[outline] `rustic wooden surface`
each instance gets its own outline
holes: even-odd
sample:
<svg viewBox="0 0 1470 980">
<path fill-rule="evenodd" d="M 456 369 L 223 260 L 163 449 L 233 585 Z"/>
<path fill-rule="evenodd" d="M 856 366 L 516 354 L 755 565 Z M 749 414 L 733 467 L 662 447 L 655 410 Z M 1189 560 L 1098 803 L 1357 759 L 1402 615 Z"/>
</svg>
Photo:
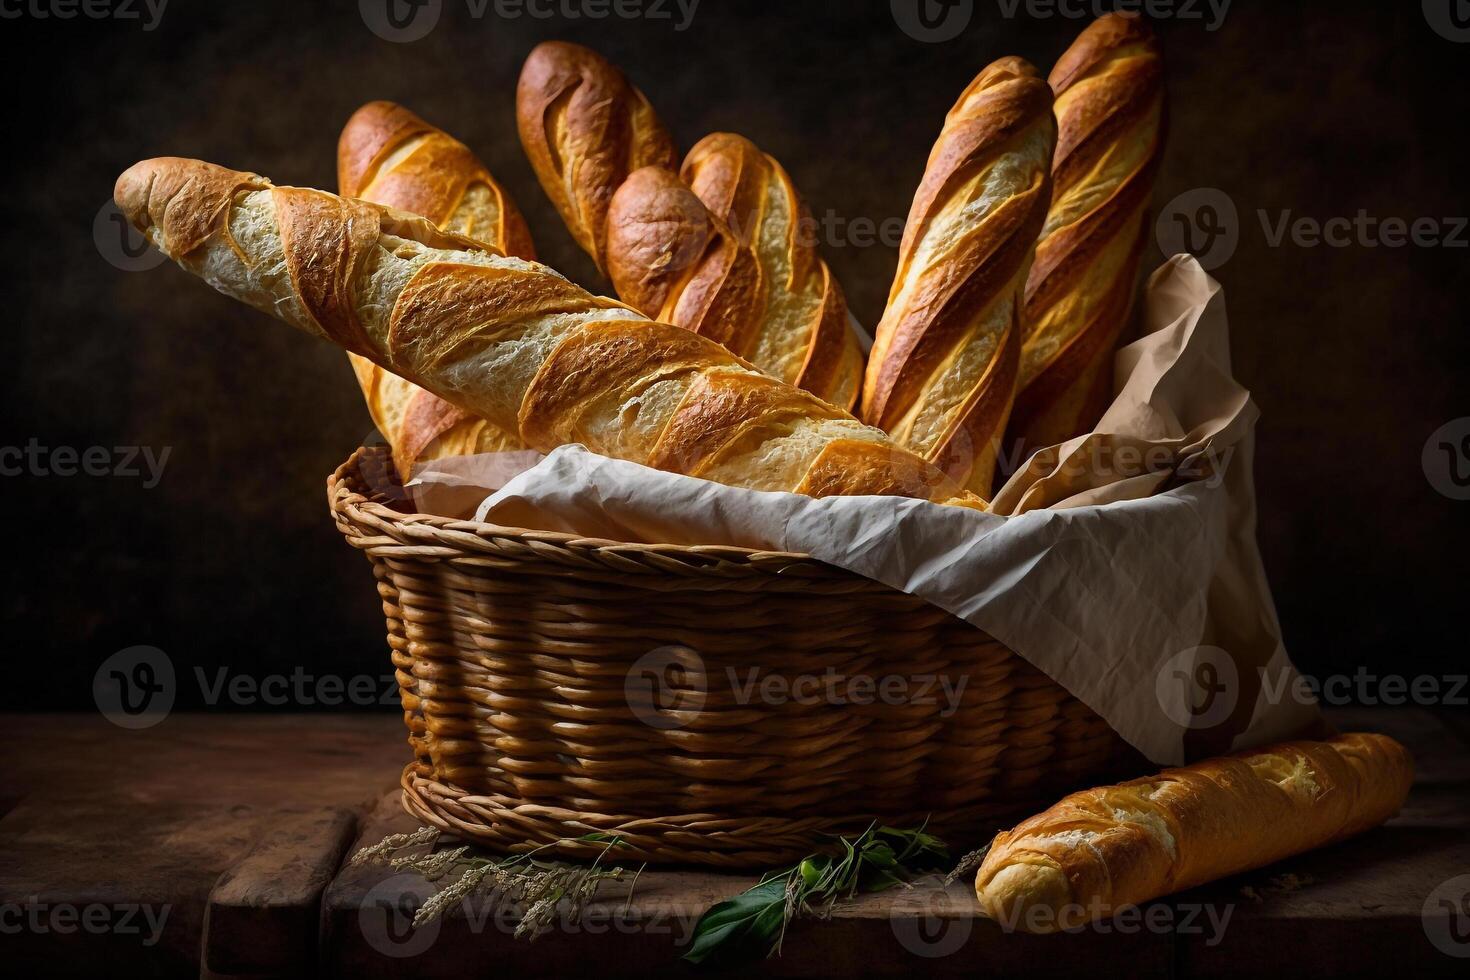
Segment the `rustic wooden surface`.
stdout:
<svg viewBox="0 0 1470 980">
<path fill-rule="evenodd" d="M 630 899 L 625 885 L 609 883 L 580 923 L 563 923 L 534 942 L 512 938 L 515 920 L 486 901 L 467 903 L 436 926 L 413 933 L 406 925 L 431 887 L 420 878 L 376 867 L 344 868 L 349 850 L 416 826 L 399 808 L 393 784 L 404 750 L 399 719 L 391 716 L 176 716 L 149 730 L 123 731 L 94 716 L 6 716 L 0 720 L 8 751 L 0 767 L 0 957 L 8 975 L 333 976 L 640 975 L 701 975 L 677 960 L 701 911 L 753 883 L 756 877 L 677 869 L 643 872 Z M 1151 905 L 1136 926 L 1041 938 L 1008 933 L 978 916 L 968 885 L 930 884 L 859 899 L 827 921 L 797 923 L 780 958 L 757 965 L 780 976 L 941 975 L 1237 976 L 1291 971 L 1296 976 L 1379 975 L 1390 969 L 1418 976 L 1464 976 L 1470 959 L 1452 957 L 1429 941 L 1432 930 L 1451 937 L 1452 949 L 1470 956 L 1470 907 L 1437 906 L 1430 896 L 1439 885 L 1470 870 L 1470 757 L 1463 720 L 1416 711 L 1338 711 L 1338 726 L 1389 732 L 1412 746 L 1419 766 L 1415 790 L 1401 816 L 1363 838 Z"/>
</svg>

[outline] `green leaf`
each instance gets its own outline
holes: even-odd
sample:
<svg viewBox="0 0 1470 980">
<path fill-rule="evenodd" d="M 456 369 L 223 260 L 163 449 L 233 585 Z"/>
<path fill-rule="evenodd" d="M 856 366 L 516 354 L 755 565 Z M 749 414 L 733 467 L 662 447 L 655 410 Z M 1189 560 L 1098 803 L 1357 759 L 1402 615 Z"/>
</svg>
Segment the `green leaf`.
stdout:
<svg viewBox="0 0 1470 980">
<path fill-rule="evenodd" d="M 697 924 L 691 946 L 682 958 L 695 964 L 764 952 L 769 955 L 777 954 L 789 919 L 799 916 L 829 917 L 839 899 L 854 897 L 859 892 L 876 892 L 904 884 L 920 873 L 948 862 L 948 853 L 943 842 L 923 829 L 897 829 L 877 826 L 876 821 L 854 838 L 834 836 L 833 854 L 813 854 L 795 866 L 763 877 L 757 885 L 738 896 L 709 908 Z M 787 903 L 788 885 L 793 901 Z"/>
<path fill-rule="evenodd" d="M 723 957 L 770 947 L 779 934 L 784 921 L 786 880 L 784 876 L 768 880 L 731 899 L 717 904 L 706 911 L 697 924 L 691 944 L 683 959 L 696 964 L 705 962 L 713 956 Z"/>
</svg>

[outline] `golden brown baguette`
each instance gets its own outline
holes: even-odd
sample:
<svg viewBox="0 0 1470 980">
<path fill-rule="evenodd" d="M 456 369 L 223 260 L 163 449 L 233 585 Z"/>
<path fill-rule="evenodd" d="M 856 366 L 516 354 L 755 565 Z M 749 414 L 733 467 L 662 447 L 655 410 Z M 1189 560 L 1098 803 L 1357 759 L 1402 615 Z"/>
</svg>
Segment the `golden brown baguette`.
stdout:
<svg viewBox="0 0 1470 980">
<path fill-rule="evenodd" d="M 810 394 L 759 373 L 718 344 L 684 329 L 647 320 L 616 301 L 591 295 L 545 266 L 499 254 L 416 216 L 311 189 L 274 186 L 262 177 L 193 160 L 162 157 L 137 163 L 118 179 L 114 196 L 122 212 L 160 250 L 222 292 L 360 355 L 519 437 L 530 448 L 545 450 L 576 441 L 604 455 L 742 487 L 810 494 L 897 494 L 973 506 L 979 502 L 880 432 Z"/>
<path fill-rule="evenodd" d="M 1018 440 L 1025 455 L 1092 430 L 1111 398 L 1113 357 L 1131 313 L 1139 263 L 1144 247 L 1151 194 L 1161 154 L 1164 119 L 1163 70 L 1159 47 L 1144 19 L 1135 14 L 1109 13 L 1084 30 L 1051 72 L 1059 134 L 1052 172 L 1052 202 L 1027 285 L 1019 389 L 1010 424 L 1010 441 Z"/>
<path fill-rule="evenodd" d="M 772 376 L 812 392 L 830 402 L 850 409 L 857 398 L 863 358 L 841 291 L 810 239 L 810 220 L 784 170 L 746 139 L 728 134 L 715 134 L 698 143 L 684 163 L 684 175 L 693 188 L 665 168 L 651 167 L 634 172 L 615 193 L 608 214 L 608 257 L 610 277 L 620 297 L 650 317 L 679 325 L 713 338 Z"/>
<path fill-rule="evenodd" d="M 1050 89 L 1027 62 L 1005 57 L 981 71 L 948 114 L 911 207 L 900 248 L 899 266 L 867 365 L 861 415 L 977 493 L 988 494 L 997 452 L 1014 394 L 1019 357 L 1022 292 L 1050 197 L 1049 169 L 1056 136 Z"/>
<path fill-rule="evenodd" d="M 517 85 L 516 108 L 519 135 L 526 153 L 541 184 L 578 244 L 592 257 L 600 272 L 607 273 L 606 236 L 607 210 L 613 194 L 629 173 L 645 166 L 675 167 L 677 155 L 672 141 L 647 100 L 616 67 L 590 49 L 568 42 L 548 41 L 533 48 L 524 65 Z"/>
<path fill-rule="evenodd" d="M 760 326 L 760 273 L 753 252 L 740 241 L 717 216 L 712 215 L 676 173 L 663 167 L 646 167 L 632 173 L 614 195 L 608 213 L 608 273 L 620 299 L 651 318 L 679 326 L 711 338 L 747 360 Z"/>
<path fill-rule="evenodd" d="M 1355 835 L 1383 823 L 1399 810 L 1412 783 L 1413 765 L 1408 750 L 1390 738 L 1374 734 L 1346 734 L 1327 741 L 1298 741 L 1200 762 L 1120 784 L 1076 793 L 996 837 L 975 879 L 982 912 L 1009 928 L 1042 933 L 1073 927 L 1133 905 L 1265 865 Z"/>
<path fill-rule="evenodd" d="M 513 202 L 469 148 L 400 105 L 379 100 L 360 107 L 345 125 L 338 142 L 339 193 L 423 216 L 441 228 L 470 237 L 501 252 L 526 259 L 536 258 L 529 231 Z M 390 445 L 399 475 L 407 481 L 415 463 L 452 456 L 523 448 L 516 436 L 458 409 L 429 392 L 381 368 L 360 354 L 348 354 L 376 427 Z"/>
<path fill-rule="evenodd" d="M 754 256 L 762 291 L 756 307 L 759 323 L 746 356 L 769 373 L 849 409 L 856 403 L 861 387 L 864 354 L 852 329 L 844 294 L 816 246 L 814 224 L 789 175 L 779 163 L 746 138 L 732 133 L 713 133 L 700 140 L 685 157 L 680 174 L 696 196 Z"/>
</svg>

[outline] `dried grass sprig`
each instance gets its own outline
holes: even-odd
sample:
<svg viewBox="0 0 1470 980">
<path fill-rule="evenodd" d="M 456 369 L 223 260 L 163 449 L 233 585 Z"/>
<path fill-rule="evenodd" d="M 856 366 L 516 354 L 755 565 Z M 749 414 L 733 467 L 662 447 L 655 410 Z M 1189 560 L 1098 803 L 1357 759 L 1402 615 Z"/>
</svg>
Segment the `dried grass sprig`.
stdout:
<svg viewBox="0 0 1470 980">
<path fill-rule="evenodd" d="M 453 882 L 431 895 L 417 911 L 413 921 L 415 929 L 438 918 L 463 901 L 485 890 L 497 897 L 497 912 L 511 912 L 524 905 L 514 936 L 534 938 L 548 930 L 560 912 L 576 922 L 605 880 L 621 880 L 626 872 L 622 867 L 602 868 L 602 861 L 613 848 L 624 844 L 619 836 L 593 833 L 574 840 L 558 840 L 506 858 L 495 859 L 472 854 L 469 845 L 435 852 L 441 834 L 437 828 L 425 827 L 411 833 L 390 835 L 379 843 L 359 850 L 350 858 L 349 867 L 377 863 L 399 871 L 418 873 L 428 881 L 439 881 L 457 869 L 464 869 Z M 548 848 L 567 843 L 600 843 L 605 845 L 589 865 L 539 859 L 535 856 Z M 632 899 L 631 885 L 625 908 Z"/>
</svg>

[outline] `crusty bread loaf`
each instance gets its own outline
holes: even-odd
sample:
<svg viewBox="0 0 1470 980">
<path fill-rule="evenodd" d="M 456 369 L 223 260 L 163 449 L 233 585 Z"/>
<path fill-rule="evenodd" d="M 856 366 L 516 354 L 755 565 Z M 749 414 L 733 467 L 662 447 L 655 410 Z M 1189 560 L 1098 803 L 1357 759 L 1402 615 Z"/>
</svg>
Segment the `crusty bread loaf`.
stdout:
<svg viewBox="0 0 1470 980">
<path fill-rule="evenodd" d="M 677 160 L 673 142 L 646 99 L 615 66 L 591 50 L 570 42 L 548 41 L 533 49 L 523 66 L 516 92 L 517 123 L 522 144 L 541 184 L 578 244 L 592 257 L 600 271 L 607 273 L 606 236 L 607 209 L 614 193 L 629 173 L 645 166 L 675 167 Z"/>
<path fill-rule="evenodd" d="M 416 216 L 311 189 L 272 186 L 265 178 L 193 160 L 161 157 L 136 164 L 119 178 L 114 194 L 121 211 L 156 247 L 219 290 L 312 334 L 324 337 L 433 392 L 459 408 L 516 434 L 527 447 L 543 450 L 576 441 L 601 454 L 742 487 L 812 494 L 898 494 L 974 506 L 977 502 L 932 467 L 840 409 L 758 372 L 715 342 L 687 330 L 650 321 L 614 300 L 593 296 L 542 265 L 500 255 Z"/>
<path fill-rule="evenodd" d="M 992 63 L 974 79 L 947 116 L 909 213 L 900 250 L 898 269 L 866 369 L 861 416 L 978 493 L 988 494 L 1000 439 L 1013 400 L 1019 357 L 1022 292 L 1051 194 L 1049 172 L 1056 134 L 1049 87 L 1028 63 L 1012 56 Z"/>
<path fill-rule="evenodd" d="M 510 198 L 469 148 L 400 105 L 377 100 L 360 107 L 345 125 L 338 142 L 339 193 L 423 216 L 440 227 L 466 236 L 508 255 L 535 259 L 530 233 Z M 415 463 L 451 456 L 523 448 L 515 435 L 468 414 L 359 355 L 348 353 L 376 427 L 390 445 L 398 473 L 406 481 Z"/>
<path fill-rule="evenodd" d="M 712 133 L 696 143 L 682 163 L 681 176 L 698 198 L 754 256 L 761 286 L 759 302 L 753 304 L 760 323 L 743 355 L 774 376 L 815 393 L 831 402 L 851 409 L 860 393 L 864 356 L 852 326 L 844 294 L 818 250 L 814 222 L 785 169 L 747 138 L 731 133 Z"/>
<path fill-rule="evenodd" d="M 1263 865 L 1361 833 L 1384 822 L 1399 810 L 1412 783 L 1413 765 L 1407 749 L 1388 737 L 1372 734 L 1348 734 L 1326 741 L 1296 741 L 1167 770 L 1150 777 L 1076 793 L 996 837 L 976 877 L 976 889 L 983 913 L 1008 927 L 1039 933 L 1074 927 L 1117 910 Z"/>
<path fill-rule="evenodd" d="M 1084 30 L 1051 72 L 1059 134 L 1052 172 L 1052 201 L 1027 284 L 1018 396 L 1011 417 L 1010 436 L 1025 454 L 1090 431 L 1104 412 L 1112 394 L 1112 359 L 1130 317 L 1139 264 L 1147 235 L 1150 200 L 1161 154 L 1164 114 L 1162 58 L 1146 20 L 1136 14 L 1111 13 L 1100 18 Z"/>
<path fill-rule="evenodd" d="M 608 215 L 608 260 L 611 279 L 620 297 L 650 317 L 679 325 L 713 338 L 772 376 L 812 392 L 834 404 L 851 409 L 858 393 L 863 358 L 840 288 L 815 249 L 806 212 L 784 171 L 749 141 L 729 134 L 716 134 L 698 143 L 684 163 L 684 175 L 694 186 L 660 166 L 635 171 L 615 193 Z"/>
<path fill-rule="evenodd" d="M 614 195 L 609 209 L 607 234 L 609 275 L 620 299 L 651 318 L 677 325 L 714 339 L 733 352 L 748 359 L 760 327 L 761 279 L 755 256 L 718 217 L 712 215 L 676 173 L 663 167 L 646 167 L 632 173 Z"/>
</svg>

